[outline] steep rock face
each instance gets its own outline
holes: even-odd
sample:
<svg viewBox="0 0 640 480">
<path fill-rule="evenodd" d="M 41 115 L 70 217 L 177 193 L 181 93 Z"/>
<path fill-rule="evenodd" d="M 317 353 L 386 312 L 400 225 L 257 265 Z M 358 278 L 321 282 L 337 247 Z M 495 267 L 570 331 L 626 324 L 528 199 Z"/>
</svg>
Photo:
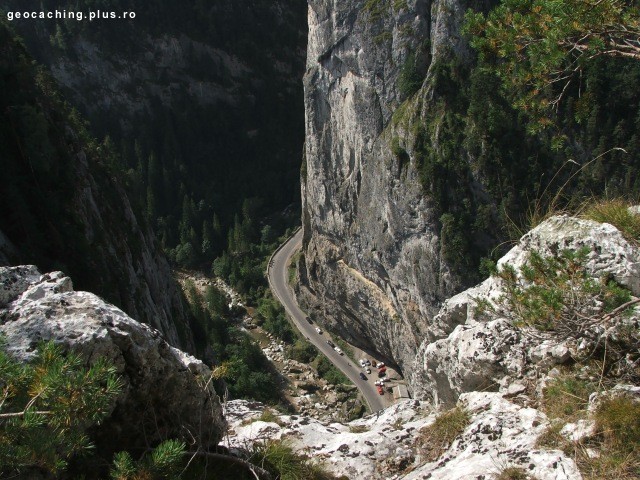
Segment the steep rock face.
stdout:
<svg viewBox="0 0 640 480">
<path fill-rule="evenodd" d="M 8 29 L 0 28 L 0 36 L 6 48 L 0 53 L 0 68 L 4 87 L 0 95 L 0 105 L 5 113 L 1 119 L 0 142 L 3 146 L 3 167 L 10 181 L 0 183 L 0 251 L 3 264 L 33 263 L 44 269 L 63 269 L 73 275 L 76 283 L 99 294 L 124 309 L 133 317 L 160 329 L 172 344 L 193 351 L 193 341 L 182 299 L 167 262 L 147 224 L 139 221 L 110 164 L 109 151 L 101 150 L 87 133 L 82 124 L 60 100 L 55 85 L 33 63 L 20 42 L 15 41 Z"/>
<path fill-rule="evenodd" d="M 199 360 L 169 345 L 156 330 L 133 320 L 122 311 L 91 293 L 74 291 L 71 280 L 60 271 L 41 275 L 34 266 L 14 267 L 0 267 L 0 334 L 5 338 L 9 353 L 19 359 L 28 361 L 40 341 L 52 341 L 64 349 L 78 352 L 89 365 L 99 358 L 106 358 L 113 363 L 124 382 L 124 389 L 112 407 L 112 412 L 96 432 L 98 448 L 107 450 L 145 448 L 167 438 L 182 438 L 191 442 L 190 434 L 199 439 L 202 445 L 216 446 L 226 428 L 219 399 L 209 381 L 212 372 Z"/>
<path fill-rule="evenodd" d="M 20 33 L 33 56 L 49 68 L 65 96 L 90 122 L 93 134 L 101 139 L 108 135 L 121 157 L 129 180 L 134 174 L 132 201 L 143 205 L 166 248 L 176 247 L 184 197 L 192 198 L 202 215 L 193 226 L 200 239 L 191 246 L 199 251 L 204 217 L 210 222 L 215 212 L 224 227 L 232 221 L 246 197 L 262 197 L 275 212 L 298 199 L 299 160 L 303 142 L 303 116 L 301 78 L 304 71 L 304 53 L 306 44 L 305 3 L 277 0 L 272 2 L 223 0 L 216 3 L 186 0 L 182 2 L 164 2 L 151 6 L 139 0 L 121 6 L 138 13 L 134 20 L 118 19 L 97 24 L 88 22 L 35 22 L 14 20 L 11 25 Z M 92 0 L 65 2 L 69 9 L 88 11 L 97 8 Z M 59 1 L 43 0 L 41 8 L 52 10 L 62 8 Z M 19 0 L 6 0 L 9 8 L 19 9 L 23 3 Z"/>
<path fill-rule="evenodd" d="M 464 48 L 456 29 L 467 5 L 462 2 L 416 0 L 404 2 L 380 2 L 315 0 L 309 2 L 309 38 L 307 68 L 305 79 L 306 133 L 306 161 L 303 171 L 302 186 L 304 235 L 301 296 L 311 306 L 318 308 L 335 323 L 334 327 L 361 347 L 373 350 L 403 369 L 410 364 L 421 341 L 428 333 L 429 319 L 436 313 L 440 303 L 461 286 L 461 279 L 452 274 L 442 255 L 437 213 L 423 192 L 416 169 L 391 153 L 395 126 L 391 125 L 392 115 L 403 99 L 398 87 L 400 71 L 411 52 L 422 52 L 421 58 L 436 58 L 445 50 L 454 50 L 464 55 Z M 426 64 L 417 66 L 422 72 L 428 69 Z"/>
</svg>

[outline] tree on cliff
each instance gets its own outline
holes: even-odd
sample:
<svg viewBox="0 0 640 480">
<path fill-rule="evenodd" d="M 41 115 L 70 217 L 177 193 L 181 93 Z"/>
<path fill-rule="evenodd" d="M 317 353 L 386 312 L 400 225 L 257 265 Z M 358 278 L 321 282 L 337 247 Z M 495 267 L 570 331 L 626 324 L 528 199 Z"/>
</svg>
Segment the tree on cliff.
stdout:
<svg viewBox="0 0 640 480">
<path fill-rule="evenodd" d="M 548 114 L 550 110 L 556 110 L 570 87 L 577 83 L 579 89 L 583 70 L 589 62 L 599 57 L 616 57 L 640 60 L 640 12 L 637 0 L 505 0 L 486 15 L 469 11 L 466 17 L 465 31 L 473 35 L 471 43 L 479 52 L 482 60 L 493 63 L 506 88 L 513 96 L 514 104 L 537 120 L 536 127 L 540 128 L 549 124 Z"/>
<path fill-rule="evenodd" d="M 113 366 L 101 359 L 89 368 L 84 367 L 80 357 L 72 353 L 65 355 L 52 342 L 40 345 L 36 359 L 28 364 L 19 363 L 10 357 L 4 349 L 0 347 L 0 476 L 34 470 L 57 473 L 66 469 L 68 460 L 91 449 L 91 444 L 85 432 L 89 427 L 99 424 L 109 413 L 122 386 Z"/>
</svg>

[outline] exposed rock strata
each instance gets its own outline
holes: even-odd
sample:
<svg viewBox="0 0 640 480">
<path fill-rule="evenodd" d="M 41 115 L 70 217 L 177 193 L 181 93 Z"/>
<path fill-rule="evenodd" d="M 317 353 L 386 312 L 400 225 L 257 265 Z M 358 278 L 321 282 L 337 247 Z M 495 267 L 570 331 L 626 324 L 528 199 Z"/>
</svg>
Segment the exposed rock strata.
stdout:
<svg viewBox="0 0 640 480">
<path fill-rule="evenodd" d="M 400 70 L 408 55 L 430 40 L 433 54 L 455 41 L 447 15 L 458 16 L 463 10 L 457 1 L 446 7 L 439 2 L 414 0 L 399 8 L 385 8 L 379 16 L 362 1 L 314 0 L 309 2 L 309 36 L 307 70 L 305 77 L 306 157 L 302 180 L 304 253 L 301 276 L 301 298 L 330 318 L 336 329 L 361 348 L 375 350 L 386 360 L 404 369 L 411 363 L 421 341 L 427 334 L 428 321 L 436 312 L 440 303 L 459 286 L 441 257 L 437 219 L 429 202 L 424 196 L 414 168 L 401 166 L 390 154 L 391 131 L 385 130 L 402 99 L 397 84 Z"/>
<path fill-rule="evenodd" d="M 32 266 L 0 267 L 0 334 L 6 338 L 9 354 L 28 362 L 39 342 L 50 341 L 81 354 L 88 364 L 101 357 L 112 361 L 124 382 L 123 391 L 112 407 L 112 412 L 96 432 L 98 446 L 107 450 L 145 448 L 167 438 L 181 438 L 192 442 L 192 435 L 200 440 L 202 446 L 216 446 L 226 428 L 219 399 L 209 380 L 212 372 L 201 361 L 169 345 L 158 331 L 133 320 L 122 311 L 91 293 L 73 291 L 71 279 L 58 271 L 42 275 Z"/>
</svg>

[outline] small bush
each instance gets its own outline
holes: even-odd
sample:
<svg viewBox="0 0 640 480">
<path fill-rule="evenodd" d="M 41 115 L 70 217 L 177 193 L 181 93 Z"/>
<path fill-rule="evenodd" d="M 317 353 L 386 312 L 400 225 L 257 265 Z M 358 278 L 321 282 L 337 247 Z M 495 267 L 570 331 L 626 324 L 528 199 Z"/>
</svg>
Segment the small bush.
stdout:
<svg viewBox="0 0 640 480">
<path fill-rule="evenodd" d="M 585 266 L 589 249 L 585 247 L 578 250 L 563 250 L 555 255 L 543 256 L 539 252 L 532 251 L 527 262 L 517 271 L 511 265 L 505 265 L 497 274 L 504 282 L 506 293 L 502 299 L 514 317 L 517 326 L 530 326 L 543 331 L 554 331 L 567 337 L 580 338 L 586 334 L 589 328 L 601 323 L 606 314 L 610 313 L 631 299 L 630 292 L 613 281 L 605 278 L 598 280 L 592 278 L 588 273 Z"/>
<path fill-rule="evenodd" d="M 318 355 L 318 351 L 314 345 L 307 341 L 303 339 L 298 339 L 287 351 L 288 357 L 299 362 L 308 364 L 312 362 Z"/>
<path fill-rule="evenodd" d="M 458 406 L 450 410 L 439 415 L 431 425 L 423 428 L 420 432 L 419 443 L 421 451 L 427 461 L 435 461 L 449 448 L 457 436 L 461 434 L 469 424 L 470 418 L 469 414 L 465 408 Z"/>
<path fill-rule="evenodd" d="M 79 355 L 63 351 L 51 342 L 39 345 L 36 356 L 30 364 L 24 364 L 16 361 L 6 352 L 4 340 L 0 338 L 0 430 L 0 477 L 5 478 L 31 471 L 45 472 L 55 475 L 65 470 L 69 461 L 75 457 L 86 454 L 91 450 L 92 444 L 85 431 L 98 424 L 110 413 L 114 403 L 122 388 L 122 381 L 116 374 L 116 368 L 103 358 L 87 368 Z"/>
<path fill-rule="evenodd" d="M 612 200 L 605 200 L 597 202 L 586 208 L 583 214 L 584 217 L 602 223 L 608 223 L 616 227 L 628 241 L 640 242 L 640 215 L 633 214 L 629 211 L 630 203 L 622 199 L 614 199 Z"/>
<path fill-rule="evenodd" d="M 250 460 L 253 464 L 257 465 L 271 473 L 274 479 L 283 480 L 331 480 L 332 478 L 321 466 L 312 463 L 306 458 L 295 453 L 293 449 L 289 443 L 282 441 L 267 441 L 260 444 L 256 444 Z"/>
</svg>

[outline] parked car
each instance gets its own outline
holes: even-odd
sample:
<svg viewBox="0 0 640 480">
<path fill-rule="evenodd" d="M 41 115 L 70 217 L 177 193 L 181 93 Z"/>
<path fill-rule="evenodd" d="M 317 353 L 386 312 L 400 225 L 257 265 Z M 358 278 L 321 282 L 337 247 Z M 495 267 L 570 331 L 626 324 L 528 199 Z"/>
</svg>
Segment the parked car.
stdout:
<svg viewBox="0 0 640 480">
<path fill-rule="evenodd" d="M 360 359 L 359 362 L 362 368 L 363 366 L 363 369 L 366 365 L 366 363 L 364 359 Z"/>
<path fill-rule="evenodd" d="M 371 374 L 371 369 L 367 367 L 365 370 L 367 374 Z"/>
<path fill-rule="evenodd" d="M 384 391 L 382 387 L 381 386 L 377 386 L 377 390 L 379 394 L 380 395 L 384 395 Z"/>
<path fill-rule="evenodd" d="M 336 352 L 341 355 L 344 355 L 343 351 L 338 347 L 336 346 L 334 347 L 333 347 Z"/>
<path fill-rule="evenodd" d="M 365 360 L 365 365 L 367 366 L 371 365 L 371 364 L 370 360 L 366 359 Z"/>
<path fill-rule="evenodd" d="M 335 348 L 335 344 L 330 340 L 327 340 L 326 342 L 331 348 Z"/>
<path fill-rule="evenodd" d="M 312 319 L 311 321 L 310 316 L 309 318 L 307 315 L 306 320 L 309 324 L 313 324 Z"/>
<path fill-rule="evenodd" d="M 379 371 L 378 373 L 378 377 L 381 378 L 386 376 L 386 372 L 384 371 Z"/>
<path fill-rule="evenodd" d="M 366 381 L 367 379 L 367 377 L 363 374 L 365 373 L 360 372 L 359 375 L 361 379 Z"/>
<path fill-rule="evenodd" d="M 317 328 L 315 329 L 318 334 L 322 334 L 323 333 L 321 329 L 319 327 L 315 327 Z"/>
<path fill-rule="evenodd" d="M 376 361 L 375 360 L 372 362 L 372 366 L 375 368 L 377 365 Z"/>
</svg>

